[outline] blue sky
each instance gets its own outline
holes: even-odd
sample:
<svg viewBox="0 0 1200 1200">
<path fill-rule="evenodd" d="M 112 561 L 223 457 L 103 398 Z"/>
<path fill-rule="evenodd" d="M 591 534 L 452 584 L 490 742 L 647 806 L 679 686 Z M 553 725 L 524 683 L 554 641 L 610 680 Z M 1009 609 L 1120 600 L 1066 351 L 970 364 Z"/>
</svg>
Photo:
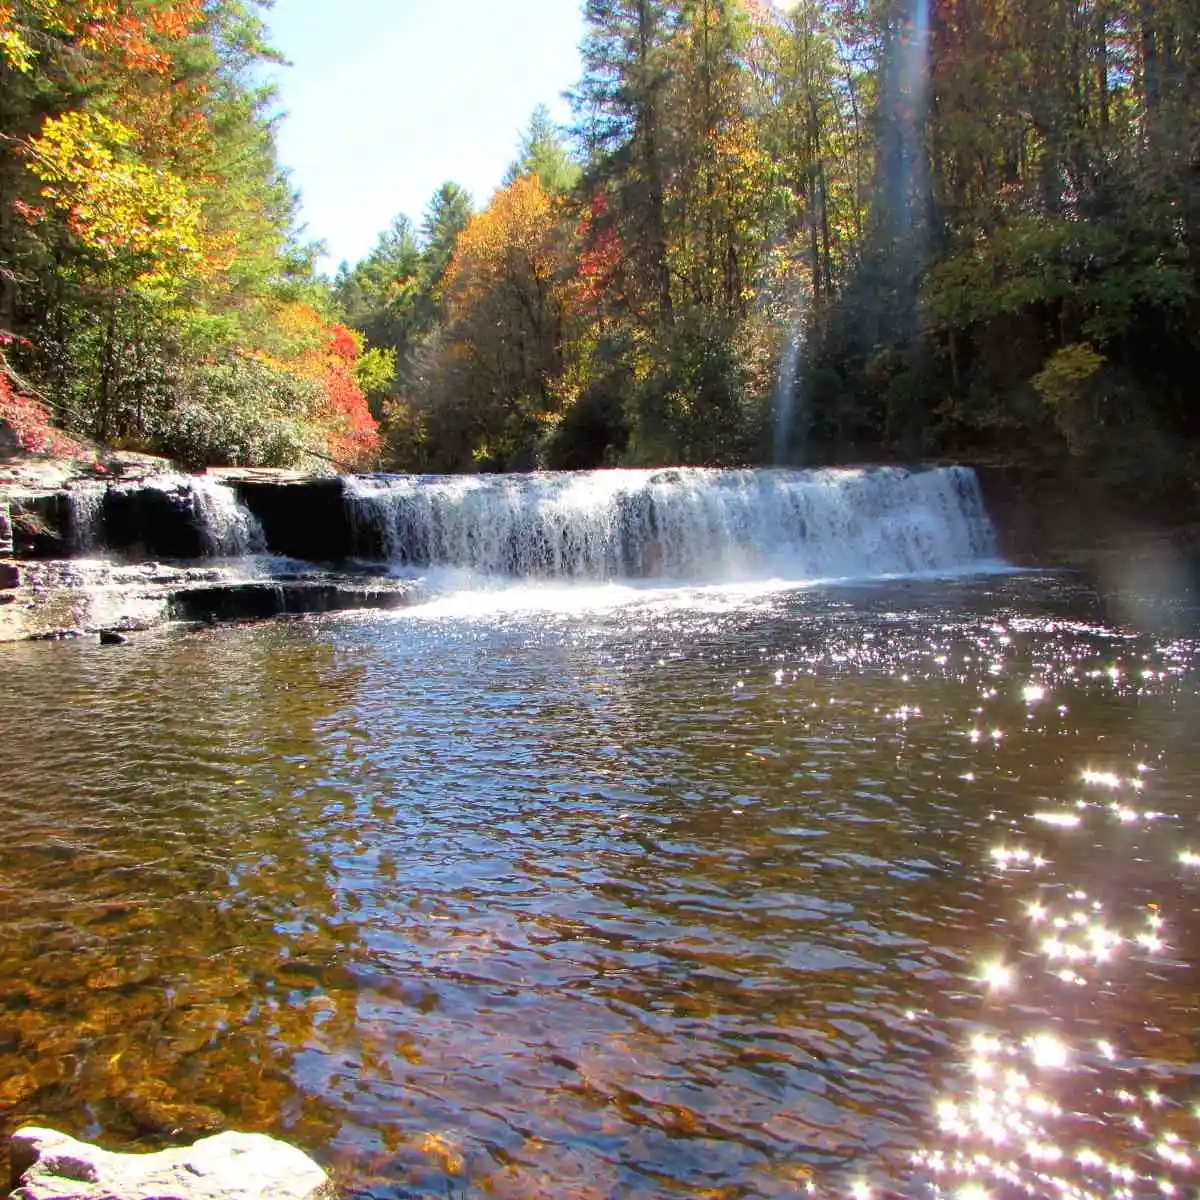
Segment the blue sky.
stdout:
<svg viewBox="0 0 1200 1200">
<path fill-rule="evenodd" d="M 478 206 L 486 202 L 513 158 L 518 140 L 535 105 L 545 102 L 557 120 L 566 121 L 570 110 L 560 95 L 579 78 L 578 46 L 583 29 L 579 0 L 278 0 L 267 16 L 275 45 L 293 65 L 275 74 L 285 118 L 279 136 L 280 158 L 301 190 L 307 237 L 328 243 L 328 265 L 360 259 L 397 212 L 418 220 L 435 188 L 452 178 L 470 190 Z"/>
</svg>

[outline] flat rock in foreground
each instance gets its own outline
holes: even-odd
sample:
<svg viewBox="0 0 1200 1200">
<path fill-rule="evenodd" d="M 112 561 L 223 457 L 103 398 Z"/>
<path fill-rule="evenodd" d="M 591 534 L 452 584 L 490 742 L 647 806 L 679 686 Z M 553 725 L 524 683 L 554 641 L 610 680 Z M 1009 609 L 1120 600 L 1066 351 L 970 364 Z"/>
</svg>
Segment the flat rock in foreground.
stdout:
<svg viewBox="0 0 1200 1200">
<path fill-rule="evenodd" d="M 299 1149 L 262 1134 L 227 1132 L 199 1140 L 192 1145 L 148 1154 L 112 1153 L 53 1130 L 29 1127 L 20 1130 L 12 1137 L 13 1170 L 21 1173 L 9 1200 L 331 1200 L 336 1193 L 324 1171 Z"/>
</svg>

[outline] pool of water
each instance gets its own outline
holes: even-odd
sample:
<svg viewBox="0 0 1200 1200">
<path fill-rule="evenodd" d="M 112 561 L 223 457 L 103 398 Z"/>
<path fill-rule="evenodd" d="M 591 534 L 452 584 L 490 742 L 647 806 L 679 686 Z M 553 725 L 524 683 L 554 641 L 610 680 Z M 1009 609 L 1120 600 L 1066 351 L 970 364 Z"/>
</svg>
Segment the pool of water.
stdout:
<svg viewBox="0 0 1200 1200">
<path fill-rule="evenodd" d="M 1142 1196 L 1196 1193 L 1200 1147 L 1200 774 L 1197 642 L 1179 631 L 1144 633 L 1113 623 L 1086 588 L 1060 576 L 1020 575 L 833 589 L 553 590 L 454 599 L 405 613 L 149 635 L 124 648 L 36 643 L 3 648 L 7 701 L 0 713 L 0 1133 L 35 1119 L 114 1146 L 156 1146 L 225 1127 L 275 1132 L 314 1152 L 353 1198 L 445 1197 Z"/>
</svg>

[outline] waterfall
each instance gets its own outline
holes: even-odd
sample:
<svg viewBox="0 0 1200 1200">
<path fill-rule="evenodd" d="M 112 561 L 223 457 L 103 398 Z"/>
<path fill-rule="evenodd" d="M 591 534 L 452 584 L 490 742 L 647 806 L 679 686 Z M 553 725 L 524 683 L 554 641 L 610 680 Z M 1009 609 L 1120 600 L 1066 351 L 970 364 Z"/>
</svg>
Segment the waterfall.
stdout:
<svg viewBox="0 0 1200 1200">
<path fill-rule="evenodd" d="M 240 500 L 232 487 L 206 478 L 187 480 L 195 498 L 195 513 L 203 544 L 208 555 L 220 557 L 237 557 L 264 551 L 266 546 L 263 530 L 258 520 Z"/>
<path fill-rule="evenodd" d="M 67 534 L 68 547 L 71 553 L 77 555 L 86 555 L 97 551 L 102 542 L 103 508 L 108 489 L 105 483 L 81 480 L 76 482 L 65 492 L 68 511 Z"/>
<path fill-rule="evenodd" d="M 162 475 L 136 481 L 107 483 L 80 481 L 67 490 L 69 550 L 74 554 L 86 554 L 103 550 L 130 551 L 173 558 L 218 557 L 239 557 L 266 550 L 261 525 L 230 486 L 205 477 Z"/>
<path fill-rule="evenodd" d="M 900 468 L 816 470 L 720 470 L 692 468 L 469 477 L 376 476 L 347 479 L 345 493 L 359 541 L 396 565 L 458 567 L 498 576 L 600 579 L 635 577 L 694 582 L 717 582 L 757 578 L 818 579 L 888 575 L 968 568 L 994 557 L 997 548 L 974 472 L 961 466 L 912 471 Z"/>
</svg>

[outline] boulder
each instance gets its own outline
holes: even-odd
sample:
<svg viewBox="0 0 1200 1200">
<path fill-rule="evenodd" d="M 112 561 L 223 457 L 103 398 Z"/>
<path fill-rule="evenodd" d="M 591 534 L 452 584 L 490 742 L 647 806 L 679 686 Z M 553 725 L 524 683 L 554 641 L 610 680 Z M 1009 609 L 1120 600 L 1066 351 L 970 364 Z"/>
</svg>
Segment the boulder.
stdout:
<svg viewBox="0 0 1200 1200">
<path fill-rule="evenodd" d="M 25 1127 L 12 1136 L 12 1169 L 20 1175 L 9 1200 L 333 1200 L 335 1192 L 324 1171 L 299 1149 L 262 1134 L 227 1132 L 196 1141 L 194 1145 L 145 1154 L 112 1153 L 47 1128 Z"/>
</svg>

